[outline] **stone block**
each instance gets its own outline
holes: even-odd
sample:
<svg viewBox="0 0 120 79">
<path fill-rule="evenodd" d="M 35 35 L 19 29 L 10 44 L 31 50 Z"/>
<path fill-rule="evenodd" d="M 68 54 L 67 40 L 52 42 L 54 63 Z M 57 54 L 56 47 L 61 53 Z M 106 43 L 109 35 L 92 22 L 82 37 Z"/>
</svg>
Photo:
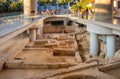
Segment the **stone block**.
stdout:
<svg viewBox="0 0 120 79">
<path fill-rule="evenodd" d="M 58 46 L 58 44 L 56 43 L 52 43 L 48 44 L 45 44 L 45 47 L 49 48 L 53 48 Z"/>
<path fill-rule="evenodd" d="M 61 35 L 63 36 L 59 36 L 58 40 L 65 40 L 69 37 L 66 35 Z"/>
<path fill-rule="evenodd" d="M 72 44 L 76 41 L 74 40 L 66 40 L 65 42 L 69 44 Z"/>
<path fill-rule="evenodd" d="M 114 58 L 120 58 L 120 50 L 119 50 L 115 53 Z"/>
<path fill-rule="evenodd" d="M 81 57 L 79 53 L 79 51 L 78 51 L 76 52 L 75 53 L 76 62 L 78 63 L 82 63 L 83 62 Z"/>
<path fill-rule="evenodd" d="M 47 25 L 43 26 L 43 33 L 61 33 L 61 26 L 54 26 Z"/>
<path fill-rule="evenodd" d="M 58 48 L 57 49 L 53 49 L 53 55 L 56 56 L 75 56 L 75 50 L 68 49 Z"/>
<path fill-rule="evenodd" d="M 64 32 L 67 33 L 75 32 L 75 28 L 71 26 L 67 26 L 66 28 L 65 26 Z"/>
<path fill-rule="evenodd" d="M 48 40 L 44 39 L 40 39 L 42 40 L 36 40 L 34 43 L 34 45 L 43 45 L 48 43 Z"/>
</svg>

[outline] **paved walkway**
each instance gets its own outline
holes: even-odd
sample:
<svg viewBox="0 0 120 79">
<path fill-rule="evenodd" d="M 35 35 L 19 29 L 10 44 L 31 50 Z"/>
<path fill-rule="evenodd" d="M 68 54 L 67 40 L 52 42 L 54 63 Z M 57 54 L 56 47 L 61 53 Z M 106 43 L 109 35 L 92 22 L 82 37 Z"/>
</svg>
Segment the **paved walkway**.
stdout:
<svg viewBox="0 0 120 79">
<path fill-rule="evenodd" d="M 37 21 L 35 20 L 40 19 L 40 16 L 39 18 L 31 19 L 24 20 L 24 19 L 19 20 L 14 22 L 9 22 L 11 23 L 5 24 L 0 26 L 0 37 L 4 36 L 14 31 L 18 30 L 18 29 L 23 27 L 31 23 Z"/>
</svg>

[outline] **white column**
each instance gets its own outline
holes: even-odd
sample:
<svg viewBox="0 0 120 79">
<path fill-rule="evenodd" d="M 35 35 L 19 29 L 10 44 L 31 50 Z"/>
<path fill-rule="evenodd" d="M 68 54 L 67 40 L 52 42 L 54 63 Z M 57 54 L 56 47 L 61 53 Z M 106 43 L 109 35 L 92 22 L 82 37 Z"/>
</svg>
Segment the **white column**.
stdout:
<svg viewBox="0 0 120 79">
<path fill-rule="evenodd" d="M 37 0 L 24 0 L 24 18 L 26 18 L 32 15 L 31 12 L 31 11 L 35 11 L 35 14 L 37 12 L 36 1 Z"/>
<path fill-rule="evenodd" d="M 106 53 L 107 58 L 113 58 L 114 57 L 115 49 L 115 36 L 114 36 L 110 35 L 112 36 L 107 36 L 107 55 Z"/>
<path fill-rule="evenodd" d="M 67 26 L 67 20 L 64 20 L 64 26 Z"/>
<path fill-rule="evenodd" d="M 106 40 L 106 36 L 104 35 L 102 35 L 102 40 L 105 44 Z"/>
<path fill-rule="evenodd" d="M 36 31 L 36 29 L 30 29 L 30 39 L 31 41 L 35 41 L 37 36 Z"/>
<path fill-rule="evenodd" d="M 98 35 L 94 33 L 91 32 L 90 35 L 90 53 L 93 57 L 98 55 Z"/>
</svg>

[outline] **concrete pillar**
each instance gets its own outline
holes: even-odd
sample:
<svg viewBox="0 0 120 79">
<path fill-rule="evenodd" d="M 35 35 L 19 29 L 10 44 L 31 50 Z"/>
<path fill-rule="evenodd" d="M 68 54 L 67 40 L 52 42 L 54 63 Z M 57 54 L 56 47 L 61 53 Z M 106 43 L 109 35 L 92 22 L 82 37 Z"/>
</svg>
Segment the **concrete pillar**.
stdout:
<svg viewBox="0 0 120 79">
<path fill-rule="evenodd" d="M 67 20 L 64 20 L 64 26 L 67 26 Z"/>
<path fill-rule="evenodd" d="M 102 35 L 102 40 L 105 44 L 106 42 L 106 36 L 104 35 Z"/>
<path fill-rule="evenodd" d="M 91 32 L 90 35 L 90 53 L 93 57 L 98 55 L 98 35 L 94 33 Z"/>
<path fill-rule="evenodd" d="M 30 40 L 32 41 L 36 41 L 37 37 L 36 30 L 37 29 L 34 28 L 30 29 Z"/>
<path fill-rule="evenodd" d="M 38 28 L 36 28 L 36 37 L 37 35 L 36 39 L 39 39 L 40 33 L 40 29 Z"/>
<path fill-rule="evenodd" d="M 114 36 L 110 35 L 112 36 L 107 36 L 107 52 L 106 57 L 109 58 L 113 58 L 114 57 L 115 49 L 115 36 Z"/>
<path fill-rule="evenodd" d="M 24 17 L 27 18 L 31 16 L 32 15 L 34 15 L 30 12 L 33 11 L 36 13 L 37 12 L 36 1 L 37 0 L 24 0 Z"/>
<path fill-rule="evenodd" d="M 95 0 L 95 14 L 94 19 L 97 20 L 107 21 L 112 19 L 112 10 L 113 2 L 112 1 L 114 0 Z"/>
</svg>

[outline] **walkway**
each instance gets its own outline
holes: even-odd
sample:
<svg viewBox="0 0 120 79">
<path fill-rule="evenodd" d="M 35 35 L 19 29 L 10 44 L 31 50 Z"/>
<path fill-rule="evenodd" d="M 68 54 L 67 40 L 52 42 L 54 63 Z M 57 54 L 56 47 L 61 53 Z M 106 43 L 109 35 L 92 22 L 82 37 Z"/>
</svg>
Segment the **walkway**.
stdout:
<svg viewBox="0 0 120 79">
<path fill-rule="evenodd" d="M 17 21 L 13 22 L 12 22 L 8 24 L 1 25 L 0 28 L 0 37 L 4 36 L 14 31 L 18 30 L 18 29 L 23 27 L 29 24 L 34 22 L 39 19 L 41 18 L 39 17 L 40 18 L 30 19 L 25 19 L 27 20 L 21 19 Z"/>
</svg>

